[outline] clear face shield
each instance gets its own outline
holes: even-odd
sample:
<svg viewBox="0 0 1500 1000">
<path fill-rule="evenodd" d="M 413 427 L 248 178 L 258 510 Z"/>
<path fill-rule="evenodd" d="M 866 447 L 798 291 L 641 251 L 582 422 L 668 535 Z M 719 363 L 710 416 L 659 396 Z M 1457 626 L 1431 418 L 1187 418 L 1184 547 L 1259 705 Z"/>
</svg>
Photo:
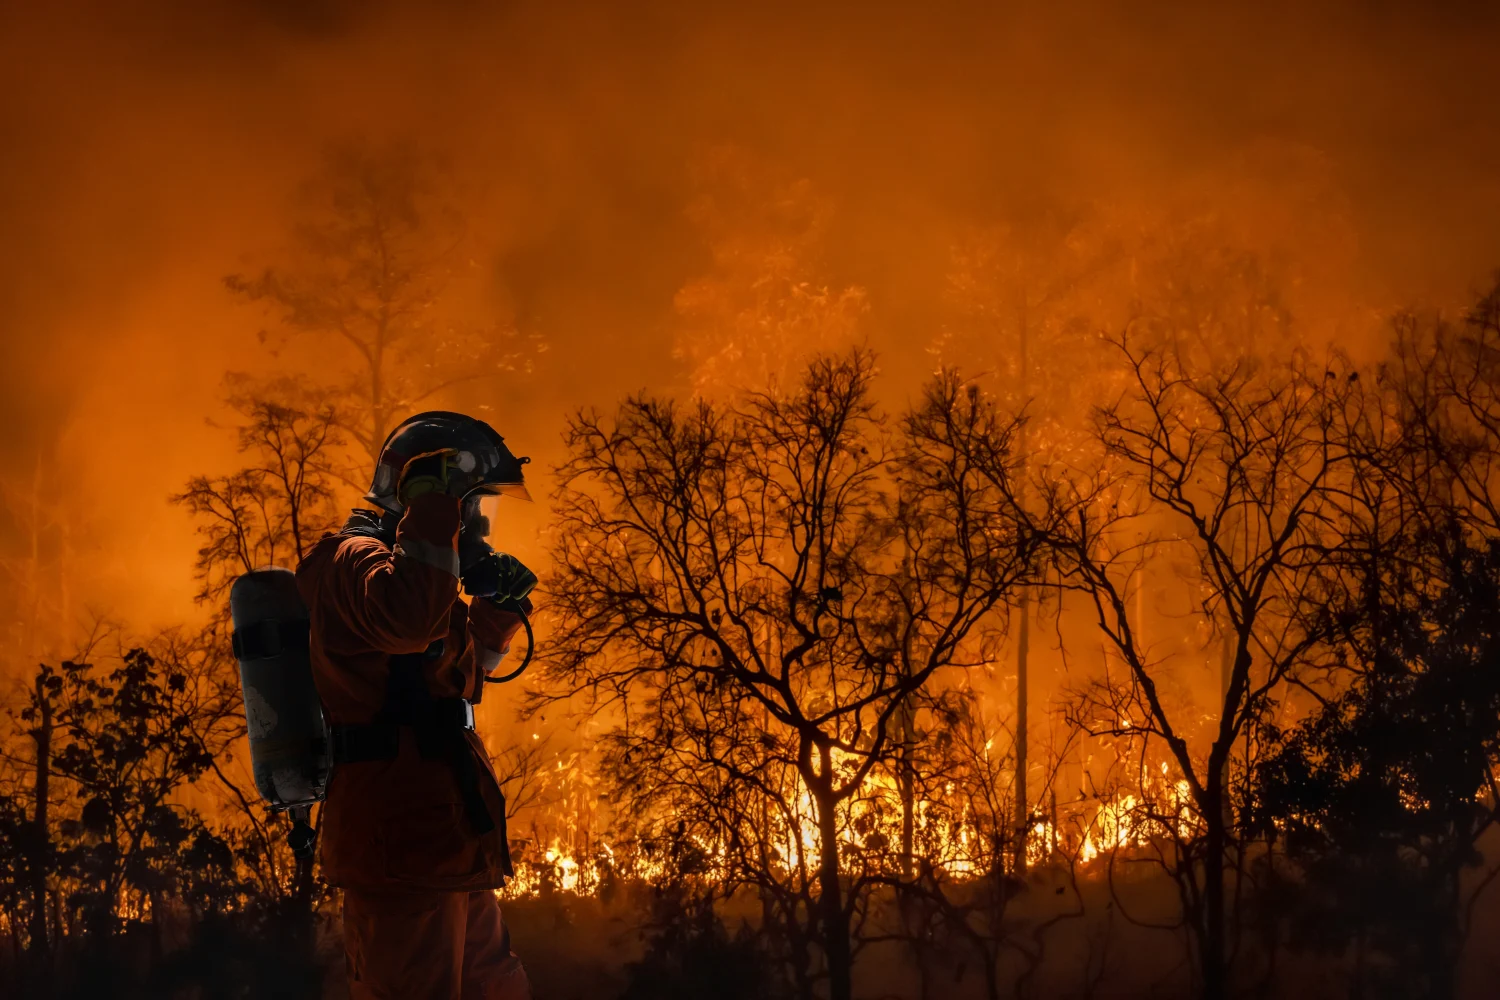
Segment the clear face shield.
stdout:
<svg viewBox="0 0 1500 1000">
<path fill-rule="evenodd" d="M 521 482 L 515 483 L 487 484 L 477 487 L 466 496 L 466 501 L 468 497 L 501 496 L 532 502 L 533 499 L 525 484 Z"/>
<path fill-rule="evenodd" d="M 460 560 L 461 574 L 495 551 L 488 541 L 491 526 L 490 519 L 484 512 L 483 501 L 487 498 L 509 497 L 529 502 L 533 499 L 523 483 L 508 483 L 504 484 L 487 484 L 477 487 L 464 496 L 462 503 L 460 532 L 458 545 Z"/>
</svg>

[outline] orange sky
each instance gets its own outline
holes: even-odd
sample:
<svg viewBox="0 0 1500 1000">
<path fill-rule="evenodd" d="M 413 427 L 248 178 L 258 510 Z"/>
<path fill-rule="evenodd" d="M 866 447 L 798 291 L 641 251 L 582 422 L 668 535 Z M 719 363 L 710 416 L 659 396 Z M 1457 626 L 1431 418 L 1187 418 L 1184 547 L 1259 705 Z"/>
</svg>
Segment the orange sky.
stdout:
<svg viewBox="0 0 1500 1000">
<path fill-rule="evenodd" d="M 0 11 L 0 406 L 10 432 L 0 449 L 13 483 L 28 476 L 39 451 L 62 469 L 48 499 L 74 519 L 81 592 L 103 610 L 144 626 L 190 614 L 192 532 L 164 499 L 192 473 L 225 468 L 224 432 L 208 426 L 224 370 L 274 365 L 254 336 L 264 317 L 230 300 L 219 279 L 271 255 L 285 231 L 289 194 L 326 143 L 355 135 L 414 138 L 448 162 L 473 235 L 467 300 L 477 314 L 510 314 L 551 344 L 536 373 L 495 405 L 500 430 L 543 465 L 557 457 L 557 432 L 566 409 L 643 387 L 681 389 L 686 378 L 671 358 L 673 293 L 708 267 L 708 253 L 686 218 L 690 161 L 706 144 L 738 143 L 787 177 L 807 177 L 838 206 L 823 261 L 831 280 L 869 289 L 868 335 L 896 371 L 921 360 L 952 234 L 969 222 L 1025 215 L 1043 205 L 1104 204 L 1123 214 L 1223 209 L 1258 247 L 1298 259 L 1303 308 L 1340 337 L 1398 302 L 1458 300 L 1500 262 L 1500 66 L 1496 15 L 1481 4 L 1093 3 L 978 4 L 772 5 L 559 3 L 105 0 L 5 6 Z M 506 544 L 531 555 L 545 510 L 519 517 Z"/>
</svg>

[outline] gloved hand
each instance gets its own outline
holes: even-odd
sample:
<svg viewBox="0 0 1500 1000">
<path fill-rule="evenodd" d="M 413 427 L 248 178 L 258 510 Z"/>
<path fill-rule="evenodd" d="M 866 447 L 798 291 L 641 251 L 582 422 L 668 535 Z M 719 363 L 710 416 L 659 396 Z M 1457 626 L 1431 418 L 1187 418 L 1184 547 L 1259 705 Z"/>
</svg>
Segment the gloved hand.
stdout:
<svg viewBox="0 0 1500 1000">
<path fill-rule="evenodd" d="M 431 493 L 441 493 L 460 498 L 469 491 L 471 477 L 457 465 L 457 451 L 445 450 L 413 458 L 404 467 L 398 484 L 397 495 L 399 501 L 404 507 L 417 497 Z"/>
<path fill-rule="evenodd" d="M 514 601 L 519 602 L 531 592 L 538 582 L 537 576 L 514 556 L 504 553 L 491 553 L 475 564 L 463 577 L 463 589 L 468 595 L 488 598 L 498 602 Z"/>
</svg>

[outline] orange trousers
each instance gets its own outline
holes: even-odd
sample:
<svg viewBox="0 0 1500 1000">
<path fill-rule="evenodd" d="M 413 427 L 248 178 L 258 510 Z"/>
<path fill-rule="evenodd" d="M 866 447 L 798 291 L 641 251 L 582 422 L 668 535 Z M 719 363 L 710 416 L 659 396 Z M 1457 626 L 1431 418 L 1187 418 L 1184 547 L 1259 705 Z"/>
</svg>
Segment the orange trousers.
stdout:
<svg viewBox="0 0 1500 1000">
<path fill-rule="evenodd" d="M 531 994 L 525 970 L 511 950 L 509 935 L 493 892 L 392 891 L 344 889 L 343 917 L 350 1000 L 530 1000 Z"/>
</svg>

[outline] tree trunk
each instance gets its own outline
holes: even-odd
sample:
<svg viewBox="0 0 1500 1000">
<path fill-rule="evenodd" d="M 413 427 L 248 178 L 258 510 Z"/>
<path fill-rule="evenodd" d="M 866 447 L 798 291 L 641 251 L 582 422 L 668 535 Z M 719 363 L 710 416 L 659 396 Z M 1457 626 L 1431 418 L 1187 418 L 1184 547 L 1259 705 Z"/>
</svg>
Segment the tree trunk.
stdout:
<svg viewBox="0 0 1500 1000">
<path fill-rule="evenodd" d="M 984 953 L 982 961 L 985 984 L 985 994 L 986 1000 L 1001 1000 L 1001 988 L 998 965 L 1000 956 Z"/>
<path fill-rule="evenodd" d="M 318 976 L 317 945 L 317 932 L 313 902 L 314 881 L 313 877 L 314 859 L 310 856 L 296 859 L 296 894 L 291 901 L 291 911 L 288 926 L 292 937 L 288 943 L 300 967 L 300 989 L 296 995 L 307 1000 L 314 1000 L 323 993 Z"/>
<path fill-rule="evenodd" d="M 915 767 L 913 759 L 915 739 L 914 713 L 909 698 L 902 702 L 899 712 L 901 727 L 901 754 L 899 768 L 899 791 L 901 802 L 901 868 L 903 879 L 909 882 L 914 876 L 914 841 Z"/>
<path fill-rule="evenodd" d="M 1438 865 L 1438 885 L 1432 895 L 1439 902 L 1435 912 L 1439 915 L 1428 929 L 1426 946 L 1427 996 L 1434 1000 L 1450 1000 L 1458 995 L 1458 969 L 1462 956 L 1464 936 L 1459 923 L 1461 908 L 1460 896 L 1461 864 L 1450 860 Z"/>
<path fill-rule="evenodd" d="M 47 882 L 47 856 L 50 846 L 49 808 L 50 786 L 50 759 L 53 728 L 52 707 L 43 672 L 39 670 L 35 682 L 35 702 L 39 716 L 37 725 L 32 734 L 35 744 L 33 847 L 28 865 L 32 900 L 29 950 L 38 969 L 46 963 L 49 950 Z"/>
<path fill-rule="evenodd" d="M 1355 948 L 1354 969 L 1350 991 L 1350 1000 L 1363 1000 L 1366 963 L 1366 945 L 1367 941 L 1365 928 L 1362 922 L 1357 928 L 1355 934 Z"/>
<path fill-rule="evenodd" d="M 1225 882 L 1224 862 L 1226 830 L 1222 804 L 1223 791 L 1218 779 L 1211 777 L 1205 821 L 1207 826 L 1206 851 L 1204 862 L 1204 901 L 1205 911 L 1199 943 L 1200 959 L 1202 967 L 1204 1000 L 1223 1000 L 1226 995 L 1225 940 Z"/>
<path fill-rule="evenodd" d="M 898 783 L 901 808 L 900 863 L 903 882 L 912 883 L 915 870 L 914 857 L 915 765 L 913 759 L 915 740 L 914 711 L 908 696 L 899 706 L 900 744 Z M 910 943 L 919 978 L 921 1000 L 929 1000 L 931 988 L 927 957 L 927 943 L 924 938 L 924 914 L 913 894 L 899 892 L 896 900 L 904 933 Z M 908 640 L 907 663 L 910 659 Z"/>
<path fill-rule="evenodd" d="M 836 802 L 828 785 L 830 778 L 813 792 L 818 810 L 819 838 L 820 842 L 818 911 L 823 933 L 828 969 L 830 1000 L 852 1000 L 852 954 L 848 916 L 845 912 L 839 866 L 839 848 L 837 832 Z"/>
<path fill-rule="evenodd" d="M 1050 823 L 1047 846 L 1049 861 L 1055 861 L 1058 850 L 1058 832 L 1060 821 L 1056 788 L 1056 780 L 1054 777 L 1050 790 Z"/>
<path fill-rule="evenodd" d="M 1027 866 L 1027 849 L 1030 827 L 1030 814 L 1027 784 L 1028 756 L 1029 658 L 1029 590 L 1023 589 L 1019 605 L 1020 623 L 1017 652 L 1017 690 L 1015 800 L 1015 843 L 1013 870 L 1018 877 L 1025 874 Z"/>
<path fill-rule="evenodd" d="M 901 806 L 901 820 L 900 861 L 903 880 L 911 882 L 914 872 L 915 763 L 913 759 L 916 741 L 915 724 L 915 707 L 912 701 L 913 693 L 909 690 L 903 692 L 898 709 L 900 729 L 900 747 L 898 784 Z M 904 632 L 902 646 L 902 668 L 905 680 L 909 685 L 913 664 L 913 624 L 908 622 Z M 903 598 L 910 608 L 912 599 L 913 574 L 910 553 L 903 559 Z"/>
<path fill-rule="evenodd" d="M 1019 605 L 1020 623 L 1017 651 L 1017 689 L 1015 803 L 1015 845 L 1013 868 L 1016 877 L 1023 877 L 1027 867 L 1027 847 L 1030 829 L 1030 814 L 1027 784 L 1028 754 L 1029 669 L 1029 588 L 1022 588 Z M 1028 292 L 1022 285 L 1017 319 L 1019 348 L 1019 386 L 1022 405 L 1029 403 L 1029 325 Z M 1029 448 L 1024 423 L 1019 434 L 1019 447 L 1021 463 L 1021 480 L 1017 500 L 1024 501 L 1026 479 L 1029 469 Z"/>
<path fill-rule="evenodd" d="M 161 894 L 151 889 L 146 895 L 150 910 L 149 943 L 149 967 L 153 969 L 161 969 L 165 952 L 163 937 L 165 914 Z"/>
</svg>

